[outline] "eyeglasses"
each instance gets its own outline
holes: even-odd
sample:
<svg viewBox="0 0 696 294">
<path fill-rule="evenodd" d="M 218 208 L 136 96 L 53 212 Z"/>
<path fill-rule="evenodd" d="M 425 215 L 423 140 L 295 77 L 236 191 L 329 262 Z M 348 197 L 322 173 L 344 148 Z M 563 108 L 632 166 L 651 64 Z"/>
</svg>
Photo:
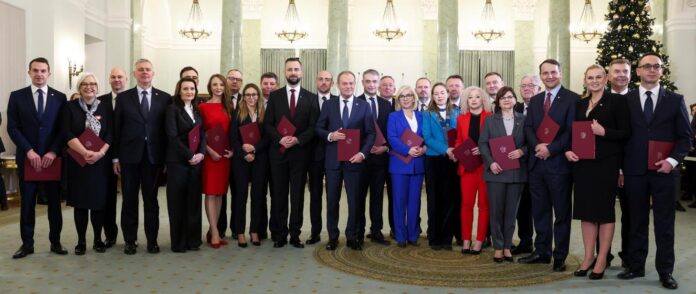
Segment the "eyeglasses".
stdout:
<svg viewBox="0 0 696 294">
<path fill-rule="evenodd" d="M 413 94 L 402 94 L 404 95 L 399 95 L 398 97 L 399 99 L 406 98 L 413 98 L 416 96 Z"/>
<path fill-rule="evenodd" d="M 242 96 L 247 97 L 251 98 L 254 97 L 258 97 L 258 94 L 256 93 L 247 93 Z"/>
<path fill-rule="evenodd" d="M 242 78 L 228 77 L 226 78 L 230 81 L 241 82 L 244 80 Z"/>
<path fill-rule="evenodd" d="M 81 85 L 79 86 L 84 87 L 96 87 L 97 85 L 97 83 L 83 83 L 85 82 L 79 84 Z"/>
<path fill-rule="evenodd" d="M 532 88 L 538 87 L 534 84 L 522 84 L 521 83 L 520 88 L 530 88 L 534 89 Z"/>
<path fill-rule="evenodd" d="M 660 64 L 645 64 L 638 67 L 641 68 L 644 70 L 648 70 L 652 69 L 657 71 L 658 70 L 662 69 L 664 67 Z"/>
<path fill-rule="evenodd" d="M 500 100 L 507 99 L 515 99 L 515 97 L 511 95 L 507 95 L 500 97 L 499 101 Z"/>
</svg>

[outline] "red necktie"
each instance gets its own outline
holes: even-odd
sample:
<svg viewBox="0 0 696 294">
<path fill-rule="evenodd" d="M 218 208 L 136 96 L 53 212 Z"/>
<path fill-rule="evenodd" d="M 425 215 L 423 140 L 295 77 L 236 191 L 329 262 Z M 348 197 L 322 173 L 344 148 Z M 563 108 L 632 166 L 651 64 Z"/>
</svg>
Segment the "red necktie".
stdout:
<svg viewBox="0 0 696 294">
<path fill-rule="evenodd" d="M 544 103 L 544 109 L 545 115 L 547 114 L 551 106 L 551 101 L 552 93 L 550 92 L 548 92 Z"/>
<path fill-rule="evenodd" d="M 290 101 L 290 115 L 294 117 L 295 112 L 296 108 L 296 104 L 295 89 L 290 89 L 291 94 Z"/>
</svg>

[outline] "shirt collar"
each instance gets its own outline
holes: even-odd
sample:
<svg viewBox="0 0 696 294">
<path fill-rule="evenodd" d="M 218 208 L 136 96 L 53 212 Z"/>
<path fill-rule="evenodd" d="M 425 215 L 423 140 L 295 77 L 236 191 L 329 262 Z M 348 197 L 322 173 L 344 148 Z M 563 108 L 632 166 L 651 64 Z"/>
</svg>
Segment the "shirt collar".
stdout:
<svg viewBox="0 0 696 294">
<path fill-rule="evenodd" d="M 352 96 L 350 97 L 347 98 L 347 99 L 349 102 L 349 104 L 352 104 L 353 100 L 354 97 Z M 346 101 L 346 98 L 342 96 L 341 95 L 340 99 L 342 103 L 345 99 Z"/>
<path fill-rule="evenodd" d="M 546 89 L 546 91 L 544 92 L 549 93 L 549 91 L 552 95 L 552 99 L 555 99 L 557 96 L 559 91 L 560 91 L 561 86 L 560 84 L 555 87 L 551 89 Z M 547 94 L 544 95 L 547 96 Z"/>
<path fill-rule="evenodd" d="M 627 94 L 629 90 L 628 87 L 627 88 L 621 91 L 622 92 L 617 92 L 613 89 L 611 89 L 611 93 L 614 94 L 618 94 L 623 95 Z"/>
<path fill-rule="evenodd" d="M 648 89 L 644 88 L 641 84 L 641 86 L 639 86 L 639 91 L 640 97 L 643 97 L 647 91 L 651 91 L 652 93 L 652 97 L 655 98 L 659 93 L 660 84 L 658 83 L 654 88 Z"/>
<path fill-rule="evenodd" d="M 288 97 L 290 97 L 291 91 L 289 90 L 293 89 L 295 90 L 295 94 L 296 96 L 299 95 L 300 89 L 301 88 L 299 82 L 296 86 L 295 84 L 294 86 L 289 84 L 285 87 L 287 87 L 286 91 L 287 90 Z"/>
<path fill-rule="evenodd" d="M 149 95 L 150 93 L 151 95 L 152 90 L 152 86 L 148 87 L 150 88 L 145 89 L 141 88 L 138 84 L 138 86 L 136 86 L 138 94 L 139 96 L 142 92 L 143 91 L 147 91 Z"/>
<path fill-rule="evenodd" d="M 32 94 L 35 94 L 39 88 L 40 89 L 41 89 L 45 96 L 48 92 L 48 87 L 49 86 L 45 85 L 40 88 L 36 86 L 33 84 L 31 84 L 31 88 Z"/>
</svg>

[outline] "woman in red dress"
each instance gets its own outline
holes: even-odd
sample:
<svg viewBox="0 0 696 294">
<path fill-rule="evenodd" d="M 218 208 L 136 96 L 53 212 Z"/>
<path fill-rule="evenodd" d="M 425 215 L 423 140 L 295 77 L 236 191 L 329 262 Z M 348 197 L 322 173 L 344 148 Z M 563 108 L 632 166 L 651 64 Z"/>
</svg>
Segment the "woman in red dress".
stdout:
<svg viewBox="0 0 696 294">
<path fill-rule="evenodd" d="M 207 239 L 213 248 L 218 248 L 222 245 L 227 245 L 226 241 L 221 239 L 217 226 L 222 200 L 222 196 L 227 193 L 228 182 L 230 169 L 230 161 L 229 159 L 232 155 L 232 151 L 226 149 L 224 154 L 220 154 L 214 150 L 208 145 L 206 148 L 207 155 L 204 159 L 202 174 L 202 191 L 205 196 L 205 208 L 210 227 L 207 237 Z M 229 137 L 229 130 L 232 108 L 228 96 L 224 93 L 228 93 L 227 88 L 226 78 L 219 74 L 214 74 L 209 80 L 207 87 L 211 97 L 207 102 L 198 105 L 203 118 L 204 129 L 207 131 L 215 127 L 222 126 L 225 138 Z"/>
</svg>

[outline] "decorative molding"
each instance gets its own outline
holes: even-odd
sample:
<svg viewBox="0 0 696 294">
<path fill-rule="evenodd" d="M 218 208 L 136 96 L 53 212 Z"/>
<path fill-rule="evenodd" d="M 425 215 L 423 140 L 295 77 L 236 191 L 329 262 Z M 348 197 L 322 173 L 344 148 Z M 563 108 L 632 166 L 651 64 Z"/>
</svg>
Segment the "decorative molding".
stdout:
<svg viewBox="0 0 696 294">
<path fill-rule="evenodd" d="M 107 19 L 106 15 L 107 15 L 104 11 L 100 11 L 96 8 L 88 4 L 85 8 L 85 17 L 86 19 L 103 26 L 107 26 Z"/>
<path fill-rule="evenodd" d="M 694 31 L 696 30 L 696 19 L 692 16 L 682 16 L 680 17 L 672 17 L 665 22 L 665 27 L 667 32 L 669 33 L 673 32 Z M 696 0 L 693 1 L 696 2 Z"/>
<path fill-rule="evenodd" d="M 221 46 L 219 41 L 212 43 L 208 43 L 198 42 L 194 43 L 190 42 L 183 42 L 187 40 L 180 41 L 159 39 L 161 40 L 153 40 L 150 38 L 142 38 L 142 44 L 153 49 L 175 50 L 184 51 L 207 50 L 215 50 L 220 51 Z"/>
<path fill-rule="evenodd" d="M 421 5 L 423 12 L 423 19 L 426 20 L 437 20 L 438 16 L 438 7 L 437 0 L 423 0 L 421 1 Z"/>
<path fill-rule="evenodd" d="M 688 3 L 688 5 L 692 7 L 696 7 L 696 0 L 689 0 Z"/>
<path fill-rule="evenodd" d="M 263 6 L 262 0 L 242 0 L 242 18 L 245 19 L 261 19 L 262 12 Z"/>
<path fill-rule="evenodd" d="M 513 4 L 514 18 L 517 21 L 533 21 L 535 16 L 536 0 L 513 0 Z"/>
<path fill-rule="evenodd" d="M 69 2 L 75 5 L 81 10 L 86 10 L 88 5 L 88 1 L 86 0 L 69 0 Z"/>
<path fill-rule="evenodd" d="M 113 17 L 109 16 L 107 20 L 107 26 L 110 28 L 117 28 L 130 30 L 132 26 L 133 22 L 133 19 L 129 17 Z"/>
</svg>

